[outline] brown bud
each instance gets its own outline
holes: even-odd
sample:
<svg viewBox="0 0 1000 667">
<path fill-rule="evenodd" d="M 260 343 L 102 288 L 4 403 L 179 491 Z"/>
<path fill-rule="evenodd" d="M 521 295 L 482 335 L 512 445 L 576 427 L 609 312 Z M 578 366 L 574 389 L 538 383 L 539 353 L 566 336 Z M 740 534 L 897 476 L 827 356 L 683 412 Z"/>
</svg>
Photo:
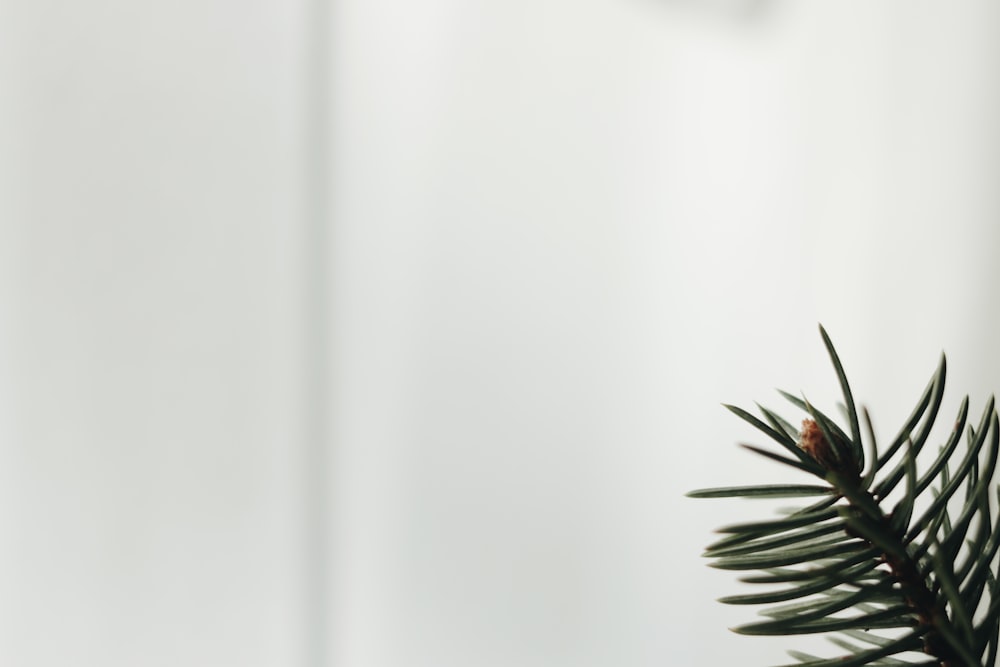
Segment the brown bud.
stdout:
<svg viewBox="0 0 1000 667">
<path fill-rule="evenodd" d="M 798 444 L 800 448 L 808 454 L 827 470 L 836 470 L 839 466 L 838 458 L 825 438 L 816 421 L 811 419 L 805 419 L 802 423 Z"/>
</svg>

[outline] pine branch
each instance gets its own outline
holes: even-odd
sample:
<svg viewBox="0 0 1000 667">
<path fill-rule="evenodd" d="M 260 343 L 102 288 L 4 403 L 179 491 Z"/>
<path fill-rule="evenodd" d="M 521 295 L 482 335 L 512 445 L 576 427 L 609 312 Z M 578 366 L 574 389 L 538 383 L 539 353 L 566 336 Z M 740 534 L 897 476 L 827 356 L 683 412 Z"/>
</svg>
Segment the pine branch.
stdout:
<svg viewBox="0 0 1000 667">
<path fill-rule="evenodd" d="M 747 444 L 748 450 L 818 479 L 819 483 L 755 485 L 698 490 L 687 495 L 698 498 L 745 497 L 822 497 L 819 501 L 778 518 L 722 527 L 724 536 L 705 550 L 715 568 L 759 572 L 741 579 L 747 583 L 782 586 L 759 593 L 721 598 L 726 604 L 784 604 L 761 611 L 767 619 L 734 628 L 737 633 L 760 635 L 824 634 L 847 654 L 830 660 L 791 650 L 800 667 L 864 665 L 933 665 L 939 667 L 992 667 L 996 659 L 1000 629 L 1000 576 L 997 572 L 997 555 L 1000 550 L 1000 518 L 991 518 L 990 502 L 994 473 L 1000 451 L 1000 421 L 992 397 L 976 427 L 967 426 L 968 398 L 962 402 L 951 434 L 923 474 L 918 474 L 918 455 L 924 450 L 942 403 L 946 373 L 944 358 L 895 439 L 880 454 L 868 413 L 857 409 L 843 366 L 825 329 L 819 329 L 844 397 L 844 428 L 803 398 L 783 394 L 806 415 L 798 432 L 786 419 L 758 405 L 763 419 L 737 407 L 725 406 L 781 446 L 782 453 Z M 967 437 L 966 450 L 953 471 L 950 465 L 964 433 Z M 916 650 L 930 657 L 913 663 Z M 889 510 L 889 496 L 900 497 Z M 956 498 L 963 499 L 953 517 Z M 863 442 L 862 421 L 869 442 Z"/>
</svg>

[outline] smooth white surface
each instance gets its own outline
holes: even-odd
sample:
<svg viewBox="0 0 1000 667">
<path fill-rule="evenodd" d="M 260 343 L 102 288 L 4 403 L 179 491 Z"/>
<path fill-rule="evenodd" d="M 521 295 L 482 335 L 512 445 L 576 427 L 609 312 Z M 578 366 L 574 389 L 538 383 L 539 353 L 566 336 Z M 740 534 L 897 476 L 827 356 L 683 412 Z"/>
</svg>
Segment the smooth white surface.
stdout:
<svg viewBox="0 0 1000 667">
<path fill-rule="evenodd" d="M 712 529 L 756 511 L 751 505 L 683 499 L 689 488 L 773 479 L 782 473 L 734 447 L 759 438 L 717 404 L 782 406 L 776 385 L 830 406 L 837 390 L 814 325 L 824 321 L 837 343 L 859 399 L 870 405 L 882 435 L 895 432 L 945 348 L 952 363 L 946 413 L 969 391 L 976 412 L 1000 377 L 996 340 L 998 111 L 996 6 L 989 2 L 564 1 L 340 0 L 330 4 L 329 49 L 309 48 L 311 8 L 286 2 L 75 3 L 47 1 L 0 3 L 0 663 L 16 665 L 315 665 L 315 632 L 336 667 L 434 667 L 779 664 L 795 642 L 737 637 L 726 630 L 754 613 L 713 602 L 736 589 L 732 575 L 707 568 L 698 556 Z M 310 412 L 317 371 L 329 378 L 327 469 L 311 477 Z M 305 104 L 324 98 L 307 58 L 329 54 L 329 146 L 317 146 Z M 308 173 L 324 150 L 332 156 L 326 203 L 309 200 Z M 329 368 L 316 369 L 305 327 L 327 321 Z M 328 247 L 307 253 L 317 212 L 329 207 Z M 309 481 L 326 477 L 329 525 L 314 526 L 316 493 Z M 329 539 L 328 559 L 305 553 Z M 326 254 L 324 271 L 310 271 L 309 258 Z"/>
<path fill-rule="evenodd" d="M 697 556 L 713 528 L 754 510 L 737 504 L 687 501 L 682 492 L 700 486 L 773 479 L 782 473 L 735 448 L 735 441 L 760 439 L 717 406 L 721 402 L 782 404 L 772 387 L 800 390 L 830 409 L 838 391 L 814 325 L 823 320 L 838 343 L 860 399 L 871 405 L 884 437 L 905 417 L 946 347 L 953 359 L 949 413 L 967 388 L 978 411 L 997 376 L 997 354 L 982 342 L 998 325 L 993 312 L 997 206 L 986 174 L 996 174 L 996 48 L 985 27 L 997 11 L 986 3 L 684 3 L 616 2 L 400 3 L 341 3 L 335 34 L 336 164 L 335 259 L 338 503 L 334 654 L 343 665 L 689 665 L 782 663 L 784 650 L 810 642 L 736 637 L 724 628 L 752 619 L 753 610 L 718 606 L 713 598 L 737 590 L 730 574 L 707 569 Z"/>
<path fill-rule="evenodd" d="M 0 461 L 0 663 L 20 666 L 289 665 L 302 664 L 303 596 L 299 484 L 302 292 L 299 186 L 300 9 L 294 2 L 42 2 L 6 3 L 0 24 L 3 188 L 0 233 L 3 261 L 2 312 L 3 421 Z"/>
</svg>

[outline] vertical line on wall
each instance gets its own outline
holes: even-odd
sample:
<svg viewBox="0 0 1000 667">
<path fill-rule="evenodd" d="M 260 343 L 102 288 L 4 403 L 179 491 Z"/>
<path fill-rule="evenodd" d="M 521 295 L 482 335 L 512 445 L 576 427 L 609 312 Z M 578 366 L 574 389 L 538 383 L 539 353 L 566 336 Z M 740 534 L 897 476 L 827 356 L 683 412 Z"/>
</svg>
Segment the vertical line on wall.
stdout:
<svg viewBox="0 0 1000 667">
<path fill-rule="evenodd" d="M 327 635 L 330 623 L 330 566 L 329 465 L 331 454 L 330 432 L 327 414 L 330 403 L 329 298 L 328 244 L 330 237 L 330 128 L 330 30 L 331 0 L 305 0 L 304 117 L 304 198 L 305 228 L 303 249 L 305 289 L 304 393 L 305 448 L 302 473 L 304 481 L 304 568 L 302 580 L 305 606 L 304 652 L 305 664 L 311 667 L 326 667 L 329 663 Z"/>
</svg>

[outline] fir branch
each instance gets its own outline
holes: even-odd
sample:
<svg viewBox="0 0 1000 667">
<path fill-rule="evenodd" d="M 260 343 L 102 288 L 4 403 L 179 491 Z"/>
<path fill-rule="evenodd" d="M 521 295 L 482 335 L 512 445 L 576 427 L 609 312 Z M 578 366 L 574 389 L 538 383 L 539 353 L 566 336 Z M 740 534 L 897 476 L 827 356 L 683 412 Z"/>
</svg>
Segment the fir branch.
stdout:
<svg viewBox="0 0 1000 667">
<path fill-rule="evenodd" d="M 829 660 L 790 650 L 801 666 L 898 664 L 946 667 L 993 667 L 1000 633 L 1000 576 L 997 572 L 997 555 L 1000 550 L 1000 517 L 991 518 L 990 497 L 994 473 L 1000 453 L 1000 420 L 992 397 L 976 427 L 966 427 L 968 399 L 963 400 L 951 434 L 923 475 L 918 475 L 918 456 L 925 445 L 942 404 L 946 371 L 944 356 L 913 411 L 889 446 L 880 453 L 867 410 L 858 411 L 843 365 L 825 329 L 819 329 L 843 395 L 846 429 L 803 398 L 782 392 L 789 401 L 807 414 L 798 433 L 787 419 L 758 405 L 763 420 L 734 405 L 725 407 L 777 443 L 783 454 L 751 444 L 744 448 L 813 477 L 811 484 L 766 484 L 705 489 L 687 494 L 697 498 L 745 497 L 756 498 L 827 496 L 818 502 L 778 518 L 733 525 L 719 529 L 725 536 L 705 550 L 715 568 L 760 572 L 740 579 L 755 584 L 785 584 L 785 588 L 722 598 L 723 604 L 787 604 L 763 610 L 765 620 L 733 628 L 741 634 L 788 635 L 822 633 L 847 654 Z M 965 431 L 969 439 L 966 451 L 952 474 L 949 463 Z M 908 662 L 895 657 L 922 650 L 931 660 Z M 884 635 L 871 630 L 881 628 L 908 628 L 904 634 Z M 917 498 L 929 488 L 935 496 L 918 509 Z M 948 510 L 957 496 L 963 499 L 954 518 Z M 902 496 L 887 510 L 889 495 Z M 845 640 L 840 635 L 869 645 L 863 646 Z"/>
</svg>

